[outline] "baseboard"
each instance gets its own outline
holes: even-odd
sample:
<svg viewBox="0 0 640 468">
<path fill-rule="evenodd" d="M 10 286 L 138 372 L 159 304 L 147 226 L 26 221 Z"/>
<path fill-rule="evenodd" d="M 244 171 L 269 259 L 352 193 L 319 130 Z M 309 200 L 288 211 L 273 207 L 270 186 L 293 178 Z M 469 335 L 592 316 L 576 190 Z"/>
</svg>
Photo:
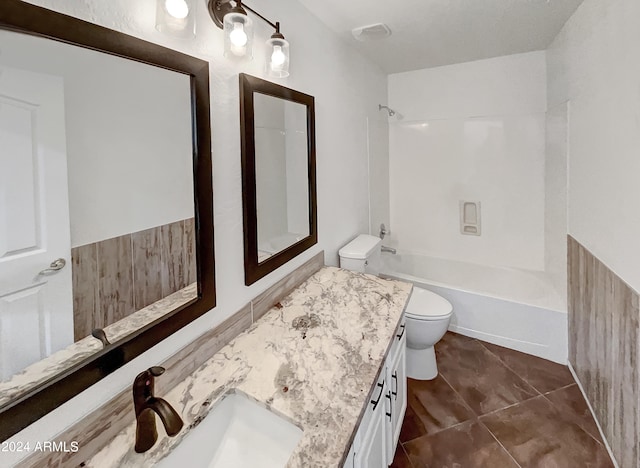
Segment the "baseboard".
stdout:
<svg viewBox="0 0 640 468">
<path fill-rule="evenodd" d="M 615 468 L 620 468 L 613 454 L 613 452 L 605 436 L 601 426 L 597 418 L 593 408 L 575 371 L 571 363 L 568 361 L 568 367 L 576 382 L 586 402 L 598 429 L 602 440 Z"/>
<path fill-rule="evenodd" d="M 566 364 L 566 357 L 562 354 L 553 358 L 549 357 L 552 353 L 550 345 L 539 343 L 520 340 L 506 336 L 498 335 L 467 328 L 457 325 L 450 325 L 449 330 L 455 333 L 474 338 L 487 342 L 532 355 L 564 364 Z"/>
</svg>

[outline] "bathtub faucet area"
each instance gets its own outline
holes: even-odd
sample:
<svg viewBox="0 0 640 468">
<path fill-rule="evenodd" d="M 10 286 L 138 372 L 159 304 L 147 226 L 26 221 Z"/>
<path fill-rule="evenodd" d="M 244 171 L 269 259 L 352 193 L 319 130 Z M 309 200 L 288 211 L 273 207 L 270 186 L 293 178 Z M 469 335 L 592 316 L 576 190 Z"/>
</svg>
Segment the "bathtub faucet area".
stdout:
<svg viewBox="0 0 640 468">
<path fill-rule="evenodd" d="M 388 247 L 383 245 L 382 247 L 381 245 L 381 251 L 384 252 L 390 253 L 394 255 L 397 253 L 396 249 L 394 248 Z"/>
</svg>

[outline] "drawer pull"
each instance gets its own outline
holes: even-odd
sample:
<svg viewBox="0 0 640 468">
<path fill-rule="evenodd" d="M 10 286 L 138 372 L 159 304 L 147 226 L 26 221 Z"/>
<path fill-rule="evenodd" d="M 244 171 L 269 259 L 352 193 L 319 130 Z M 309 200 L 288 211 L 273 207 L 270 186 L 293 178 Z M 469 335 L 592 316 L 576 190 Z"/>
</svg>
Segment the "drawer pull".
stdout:
<svg viewBox="0 0 640 468">
<path fill-rule="evenodd" d="M 402 331 L 398 334 L 396 335 L 399 341 L 403 336 L 405 331 L 406 324 L 402 324 L 400 327 Z"/>
<path fill-rule="evenodd" d="M 392 375 L 393 380 L 394 378 L 395 384 L 395 392 L 391 392 L 392 394 L 395 398 L 397 401 L 398 387 L 398 380 L 397 371 L 395 371 Z"/>
<path fill-rule="evenodd" d="M 389 412 L 385 412 L 386 416 L 388 416 L 390 421 L 392 421 L 392 405 L 391 401 L 392 401 L 391 395 L 391 391 L 389 391 L 388 393 L 387 391 L 386 398 L 390 399 L 389 400 Z"/>
<path fill-rule="evenodd" d="M 373 409 L 371 410 L 375 411 L 376 408 L 379 403 L 382 396 L 384 392 L 384 381 L 383 379 L 382 383 L 378 383 L 377 386 L 381 389 L 377 399 L 375 400 L 371 400 L 371 404 L 373 404 Z"/>
</svg>

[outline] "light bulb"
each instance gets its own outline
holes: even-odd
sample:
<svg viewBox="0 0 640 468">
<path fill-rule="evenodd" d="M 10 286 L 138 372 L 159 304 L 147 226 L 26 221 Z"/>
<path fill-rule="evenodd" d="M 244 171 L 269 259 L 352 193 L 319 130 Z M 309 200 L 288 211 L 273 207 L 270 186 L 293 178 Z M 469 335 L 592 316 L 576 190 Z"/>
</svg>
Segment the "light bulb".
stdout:
<svg viewBox="0 0 640 468">
<path fill-rule="evenodd" d="M 273 47 L 273 52 L 271 56 L 271 60 L 272 66 L 277 67 L 281 67 L 284 63 L 286 59 L 286 57 L 283 51 L 282 52 L 282 47 L 278 45 L 277 45 Z"/>
<path fill-rule="evenodd" d="M 235 22 L 233 31 L 230 31 L 229 38 L 232 44 L 237 47 L 242 47 L 246 45 L 248 40 L 247 35 L 244 30 L 243 24 L 239 22 Z"/>
<path fill-rule="evenodd" d="M 165 7 L 168 14 L 177 19 L 183 19 L 187 17 L 189 13 L 189 6 L 185 0 L 165 0 Z"/>
</svg>

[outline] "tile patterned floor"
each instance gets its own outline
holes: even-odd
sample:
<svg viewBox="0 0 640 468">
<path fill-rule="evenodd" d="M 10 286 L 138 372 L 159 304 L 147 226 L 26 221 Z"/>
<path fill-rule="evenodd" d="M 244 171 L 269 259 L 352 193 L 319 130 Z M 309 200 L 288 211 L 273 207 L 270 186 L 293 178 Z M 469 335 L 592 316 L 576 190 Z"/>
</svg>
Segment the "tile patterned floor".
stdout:
<svg viewBox="0 0 640 468">
<path fill-rule="evenodd" d="M 584 400 L 567 367 L 535 357 L 453 333 L 447 333 L 436 349 L 440 375 L 432 381 L 408 380 L 408 404 L 392 468 L 606 468 L 613 467 L 593 419 Z"/>
</svg>

